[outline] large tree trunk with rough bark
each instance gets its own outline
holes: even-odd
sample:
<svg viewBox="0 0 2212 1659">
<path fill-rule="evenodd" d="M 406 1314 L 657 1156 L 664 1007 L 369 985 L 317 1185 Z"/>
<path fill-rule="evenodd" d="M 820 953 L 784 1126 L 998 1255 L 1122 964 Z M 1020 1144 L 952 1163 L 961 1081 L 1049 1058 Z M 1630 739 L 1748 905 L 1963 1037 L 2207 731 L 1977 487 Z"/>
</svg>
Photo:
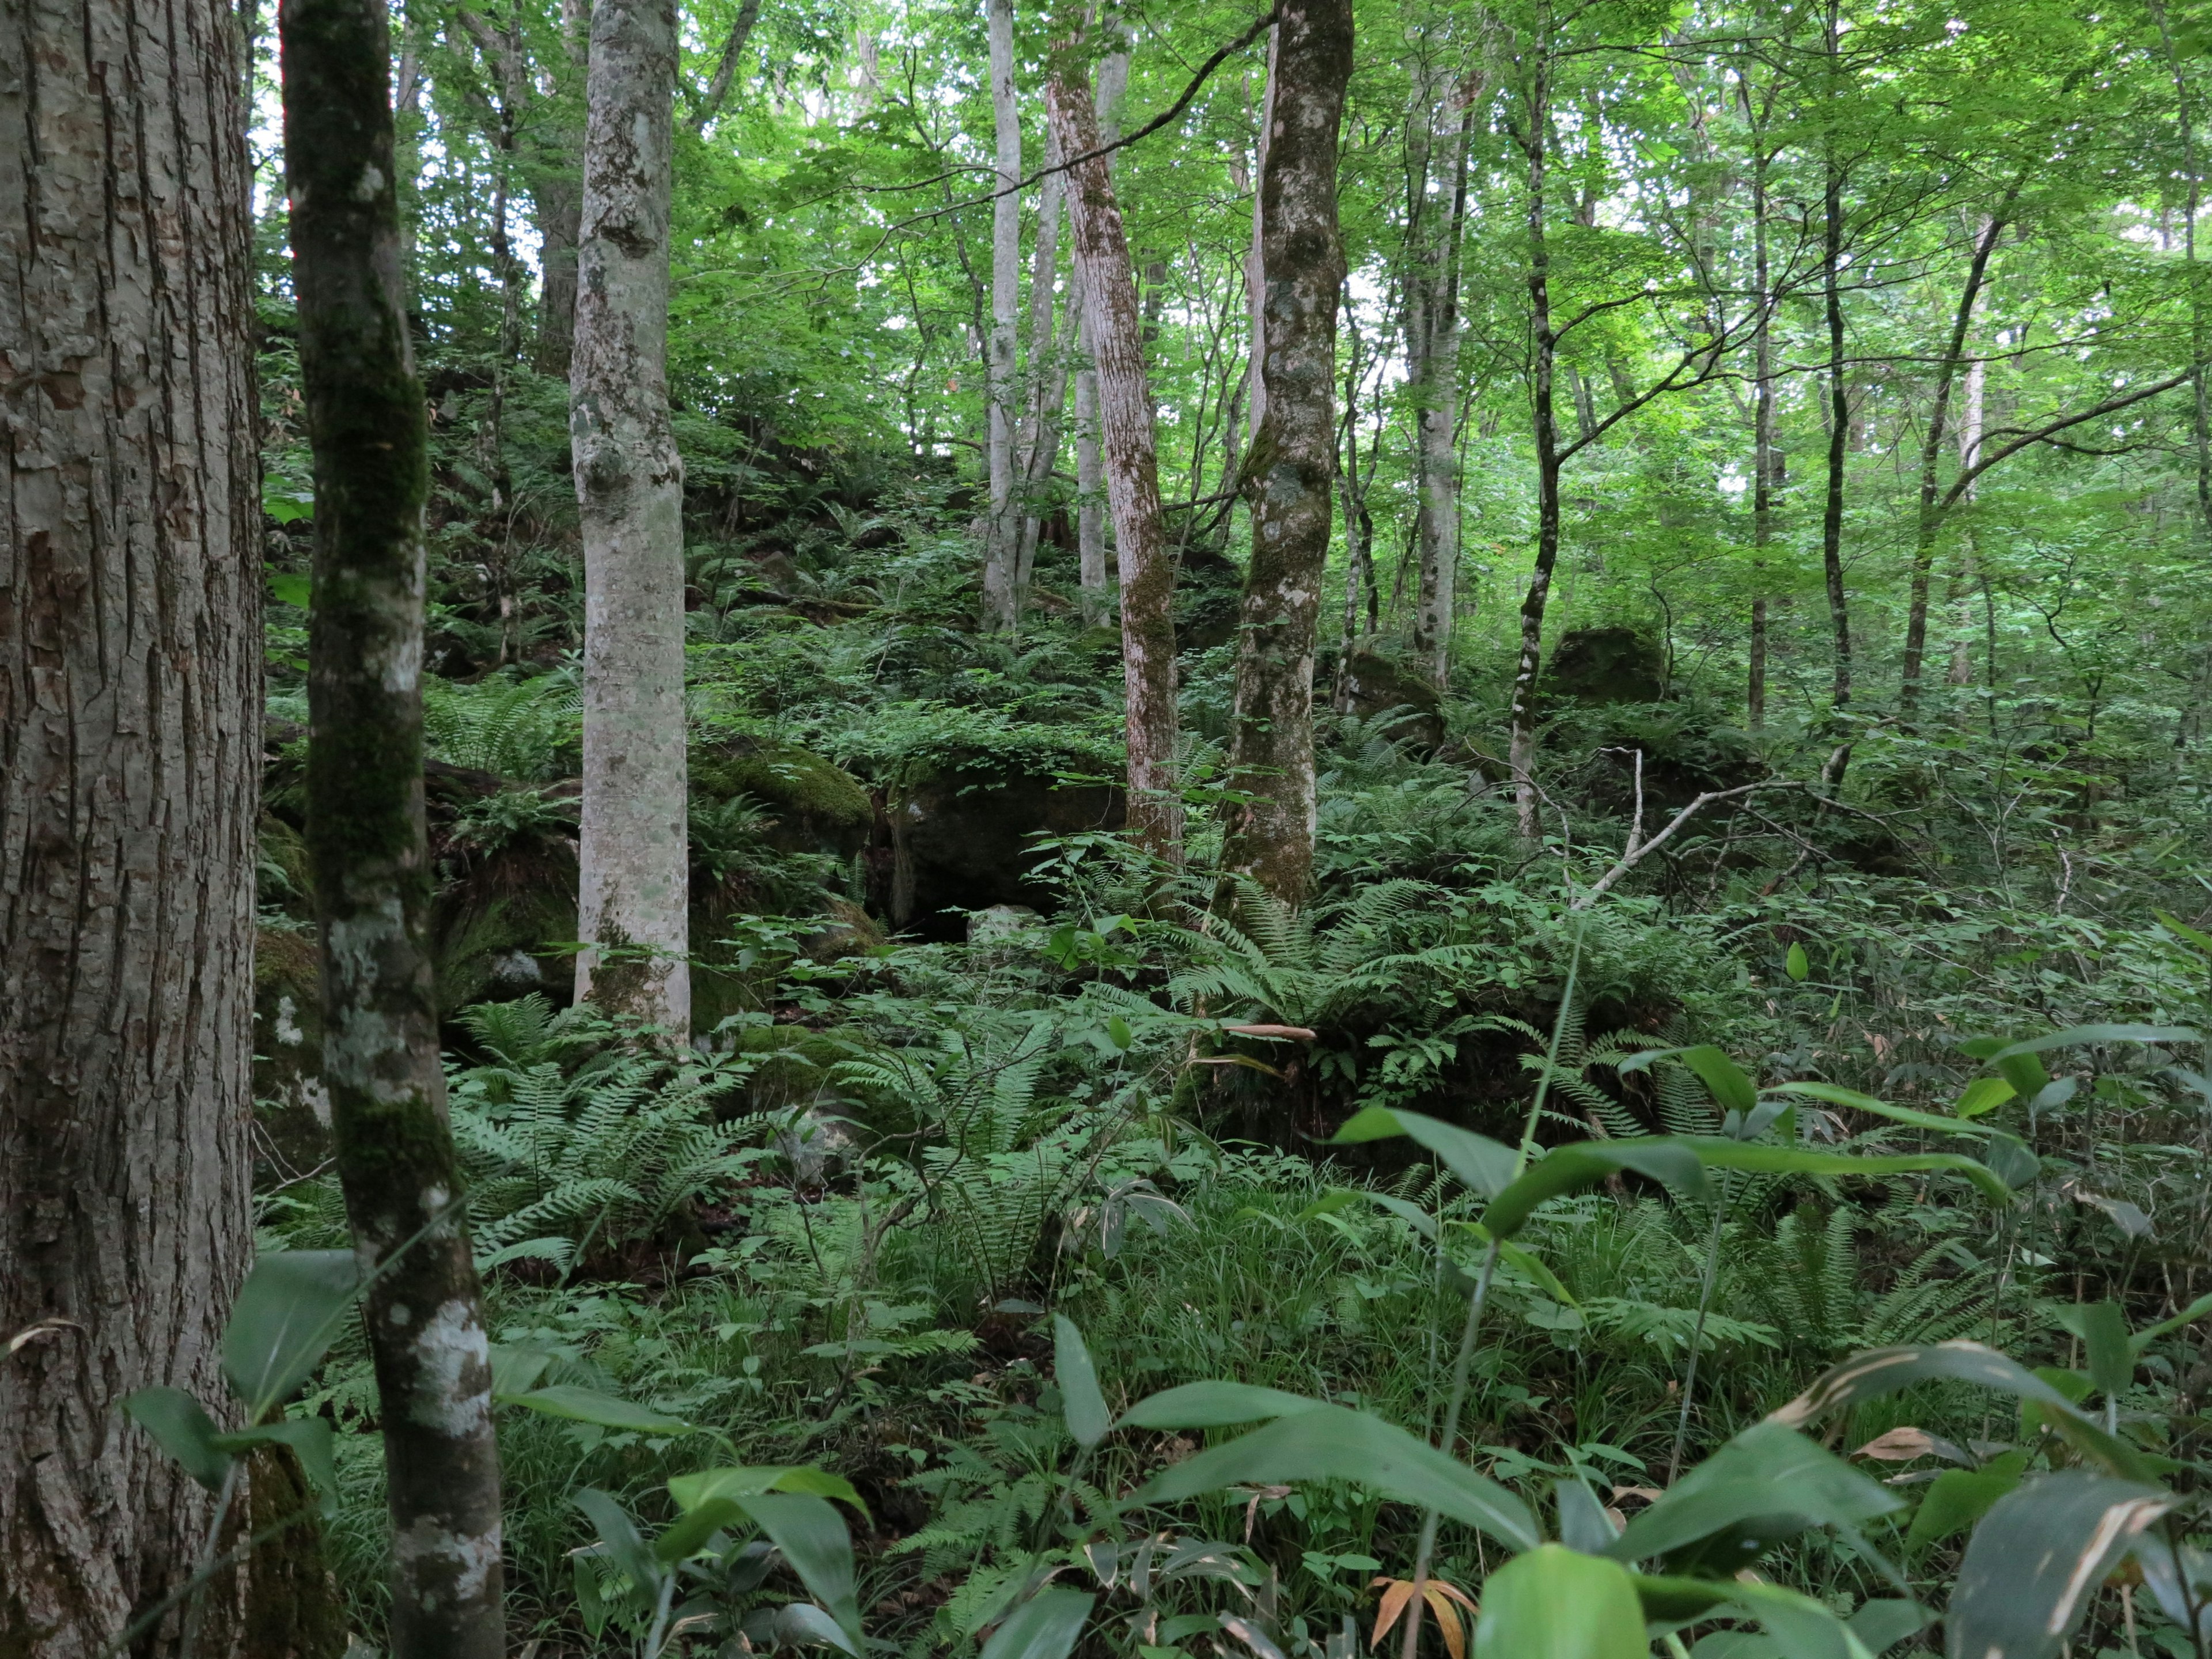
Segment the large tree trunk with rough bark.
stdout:
<svg viewBox="0 0 2212 1659">
<path fill-rule="evenodd" d="M 0 405 L 7 436 L 0 447 L 0 1654 L 93 1659 L 186 1578 L 211 1511 L 208 1495 L 115 1407 L 133 1389 L 166 1384 L 218 1400 L 217 1341 L 251 1248 L 249 1202 L 255 804 L 260 755 L 260 564 L 241 38 L 234 14 L 205 0 L 89 1 L 0 9 Z M 236 1634 L 227 1611 L 202 1619 L 200 1653 L 222 1652 Z M 173 1649 L 173 1618 L 141 1650 Z"/>
<path fill-rule="evenodd" d="M 996 141 L 993 228 L 990 331 L 986 343 L 987 465 L 988 497 L 984 526 L 983 592 L 986 625 L 1009 630 L 1017 624 L 1018 504 L 1015 500 L 1016 356 L 1019 267 L 1019 216 L 1022 144 L 1013 71 L 1013 0 L 988 0 L 987 16 L 989 78 Z"/>
<path fill-rule="evenodd" d="M 382 0 L 286 0 L 282 10 L 286 136 L 303 389 L 315 462 L 316 531 L 310 640 L 307 834 L 321 941 L 325 1081 L 330 1091 L 337 1165 L 368 1288 L 364 1309 L 380 1404 L 392 1538 L 392 1647 L 399 1659 L 501 1659 L 504 1650 L 500 1487 L 488 1343 L 477 1275 L 460 1208 L 463 1184 L 448 1128 L 428 926 L 434 883 L 424 820 L 421 675 L 426 582 L 427 409 L 410 353 L 401 266 Z"/>
<path fill-rule="evenodd" d="M 1081 283 L 1097 383 L 1102 458 L 1115 535 L 1121 604 L 1129 825 L 1140 844 L 1170 863 L 1181 861 L 1183 815 L 1176 757 L 1176 670 L 1172 609 L 1175 569 L 1164 529 L 1158 477 L 1154 407 L 1143 355 L 1142 326 L 1128 248 L 1106 157 L 1091 155 L 1099 147 L 1098 127 L 1087 80 L 1070 41 L 1058 46 L 1048 86 L 1048 113 L 1060 151 L 1066 157 L 1092 156 L 1068 171 L 1068 199 L 1075 262 Z"/>
<path fill-rule="evenodd" d="M 579 993 L 605 1008 L 650 1020 L 678 1042 L 689 1038 L 690 1007 L 681 462 L 672 434 L 665 385 L 673 94 L 677 49 L 673 0 L 599 0 L 592 11 L 574 354 L 571 380 L 571 434 L 584 543 L 586 586 L 580 866 Z"/>
<path fill-rule="evenodd" d="M 1313 668 L 1320 599 L 1332 529 L 1336 453 L 1334 393 L 1336 312 L 1346 271 L 1336 209 L 1338 134 L 1352 58 L 1353 21 L 1350 0 L 1287 0 L 1279 21 L 1260 195 L 1265 328 L 1259 353 L 1265 412 L 1238 480 L 1252 516 L 1253 544 L 1240 616 L 1231 741 L 1231 787 L 1245 796 L 1229 822 L 1224 865 L 1249 873 L 1277 900 L 1296 906 L 1305 898 L 1313 860 L 1316 809 L 1312 721 Z"/>
</svg>

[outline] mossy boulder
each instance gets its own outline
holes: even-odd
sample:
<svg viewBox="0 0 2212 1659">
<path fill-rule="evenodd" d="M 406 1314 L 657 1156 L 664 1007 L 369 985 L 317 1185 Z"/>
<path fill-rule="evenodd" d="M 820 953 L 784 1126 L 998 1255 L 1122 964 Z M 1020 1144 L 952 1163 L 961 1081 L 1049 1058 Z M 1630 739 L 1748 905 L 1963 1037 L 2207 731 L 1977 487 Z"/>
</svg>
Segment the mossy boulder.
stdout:
<svg viewBox="0 0 2212 1659">
<path fill-rule="evenodd" d="M 856 777 L 828 758 L 796 744 L 745 734 L 694 745 L 689 760 L 692 789 L 721 800 L 744 793 L 768 808 L 776 821 L 768 838 L 780 851 L 830 854 L 848 861 L 867 846 L 874 820 L 873 803 L 867 790 Z"/>
<path fill-rule="evenodd" d="M 1431 753 L 1445 742 L 1445 727 L 1438 689 L 1410 666 L 1372 652 L 1357 651 L 1343 666 L 1349 712 L 1364 721 L 1380 721 L 1382 734 L 1421 751 Z"/>
<path fill-rule="evenodd" d="M 1562 636 L 1553 653 L 1540 687 L 1544 695 L 1590 705 L 1656 702 L 1666 696 L 1666 657 L 1660 643 L 1630 626 L 1609 626 L 1572 629 Z"/>
<path fill-rule="evenodd" d="M 894 860 L 889 908 L 892 925 L 937 940 L 958 940 L 967 933 L 962 913 L 1015 904 L 1049 911 L 1054 895 L 1029 876 L 1036 858 L 1032 838 L 1123 828 L 1126 810 L 1121 789 L 1102 783 L 1066 783 L 1048 774 L 980 769 L 948 770 L 906 787 L 894 800 L 890 813 Z"/>
</svg>

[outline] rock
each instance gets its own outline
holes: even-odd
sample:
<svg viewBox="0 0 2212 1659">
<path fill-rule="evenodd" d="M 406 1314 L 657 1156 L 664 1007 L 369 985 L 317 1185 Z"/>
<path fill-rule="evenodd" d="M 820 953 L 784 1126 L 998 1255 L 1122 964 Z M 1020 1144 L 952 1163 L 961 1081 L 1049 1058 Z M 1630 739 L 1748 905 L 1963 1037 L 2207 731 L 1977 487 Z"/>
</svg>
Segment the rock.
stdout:
<svg viewBox="0 0 2212 1659">
<path fill-rule="evenodd" d="M 538 959 L 520 950 L 511 950 L 493 957 L 487 970 L 485 988 L 488 999 L 505 1000 L 544 990 L 548 979 Z"/>
<path fill-rule="evenodd" d="M 937 940 L 959 940 L 967 928 L 957 913 L 987 911 L 996 906 L 1049 907 L 1052 891 L 1029 879 L 1035 836 L 1121 829 L 1126 820 L 1121 791 L 1105 784 L 1062 784 L 1051 775 L 1015 775 L 975 768 L 950 771 L 902 791 L 890 811 L 894 865 L 889 908 L 892 925 Z"/>
<path fill-rule="evenodd" d="M 813 1106 L 793 1111 L 775 1130 L 773 1145 L 786 1161 L 794 1184 L 803 1188 L 817 1188 L 855 1162 L 860 1153 L 860 1140 L 850 1122 Z"/>
<path fill-rule="evenodd" d="M 969 915 L 966 930 L 967 941 L 971 947 L 1002 945 L 1037 925 L 1041 919 L 1039 911 L 1026 906 L 1004 903 L 990 906 Z"/>
<path fill-rule="evenodd" d="M 1543 678 L 1542 694 L 1594 704 L 1656 702 L 1666 696 L 1666 663 L 1660 644 L 1630 627 L 1609 626 L 1571 630 L 1560 639 Z"/>
<path fill-rule="evenodd" d="M 1439 691 L 1432 684 L 1405 665 L 1369 651 L 1352 653 L 1342 672 L 1347 676 L 1350 712 L 1364 721 L 1379 721 L 1384 735 L 1420 751 L 1431 753 L 1442 746 L 1446 737 Z"/>
<path fill-rule="evenodd" d="M 767 839 L 783 852 L 830 853 L 848 862 L 868 845 L 875 816 L 870 794 L 860 781 L 830 760 L 798 745 L 749 735 L 738 735 L 694 746 L 690 760 L 692 788 L 725 800 L 741 793 L 763 804 L 775 817 Z"/>
</svg>

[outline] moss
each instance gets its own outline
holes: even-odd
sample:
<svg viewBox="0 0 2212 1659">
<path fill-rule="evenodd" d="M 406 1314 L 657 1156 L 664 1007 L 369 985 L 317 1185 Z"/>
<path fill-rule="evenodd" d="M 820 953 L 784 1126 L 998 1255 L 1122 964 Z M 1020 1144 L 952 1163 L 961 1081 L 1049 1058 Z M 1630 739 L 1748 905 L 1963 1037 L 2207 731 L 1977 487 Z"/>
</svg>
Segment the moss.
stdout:
<svg viewBox="0 0 2212 1659">
<path fill-rule="evenodd" d="M 278 1532 L 254 1550 L 248 1570 L 240 1659 L 339 1659 L 349 1645 L 343 1605 L 324 1557 L 322 1527 L 313 1513 Z M 269 1446 L 256 1454 L 251 1469 L 248 1526 L 258 1535 L 314 1506 L 316 1500 L 293 1453 L 287 1446 Z"/>
<path fill-rule="evenodd" d="M 738 737 L 715 745 L 695 746 L 690 761 L 692 787 L 722 800 L 743 793 L 780 811 L 812 818 L 831 825 L 859 826 L 872 822 L 872 799 L 859 781 L 832 761 L 799 746 L 769 739 Z"/>
</svg>

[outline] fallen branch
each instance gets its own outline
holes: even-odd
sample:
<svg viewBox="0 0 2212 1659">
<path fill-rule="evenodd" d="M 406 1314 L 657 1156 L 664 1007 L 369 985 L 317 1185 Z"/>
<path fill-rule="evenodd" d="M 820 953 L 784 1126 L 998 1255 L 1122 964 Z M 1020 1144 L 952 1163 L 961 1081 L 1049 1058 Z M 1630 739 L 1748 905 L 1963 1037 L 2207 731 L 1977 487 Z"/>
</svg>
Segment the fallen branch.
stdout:
<svg viewBox="0 0 2212 1659">
<path fill-rule="evenodd" d="M 1641 839 L 1644 810 L 1643 790 L 1643 750 L 1635 750 L 1636 806 L 1627 841 L 1618 861 L 1584 894 L 1570 906 L 1570 912 L 1585 911 L 1651 853 L 1664 844 L 1701 811 L 1717 803 L 1746 797 L 1764 791 L 1806 789 L 1811 786 L 1801 780 L 1766 780 L 1729 789 L 1702 793 L 1680 811 L 1666 826 L 1648 840 Z"/>
</svg>

